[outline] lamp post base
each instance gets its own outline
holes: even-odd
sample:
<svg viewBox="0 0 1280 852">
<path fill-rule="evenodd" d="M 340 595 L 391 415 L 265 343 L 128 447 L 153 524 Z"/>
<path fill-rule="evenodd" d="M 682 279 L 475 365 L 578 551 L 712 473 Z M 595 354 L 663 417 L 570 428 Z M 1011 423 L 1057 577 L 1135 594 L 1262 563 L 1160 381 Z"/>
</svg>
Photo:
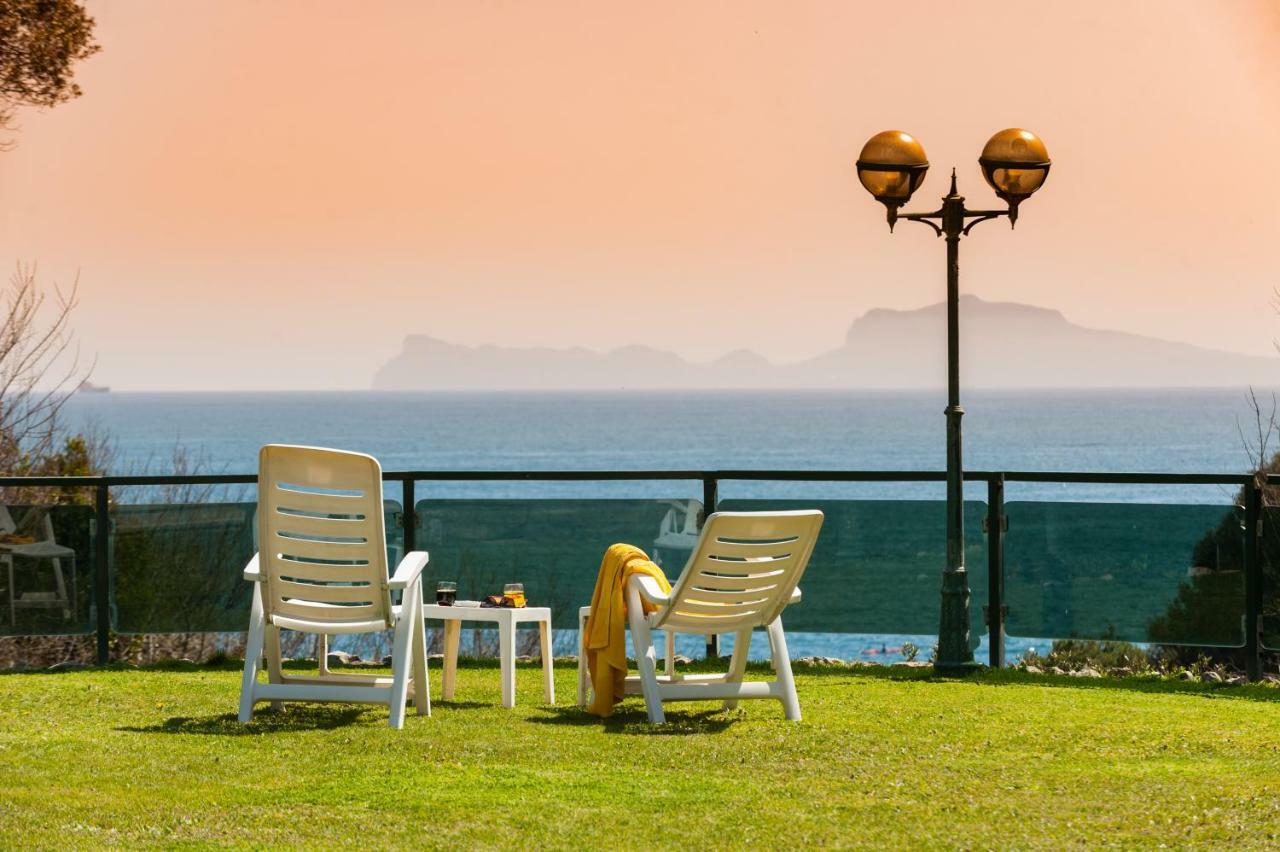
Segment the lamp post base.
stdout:
<svg viewBox="0 0 1280 852">
<path fill-rule="evenodd" d="M 975 662 L 970 644 L 969 610 L 970 596 L 966 570 L 961 569 L 944 571 L 943 575 L 938 652 L 933 671 L 938 675 L 952 677 L 964 676 L 982 669 L 981 665 Z"/>
</svg>

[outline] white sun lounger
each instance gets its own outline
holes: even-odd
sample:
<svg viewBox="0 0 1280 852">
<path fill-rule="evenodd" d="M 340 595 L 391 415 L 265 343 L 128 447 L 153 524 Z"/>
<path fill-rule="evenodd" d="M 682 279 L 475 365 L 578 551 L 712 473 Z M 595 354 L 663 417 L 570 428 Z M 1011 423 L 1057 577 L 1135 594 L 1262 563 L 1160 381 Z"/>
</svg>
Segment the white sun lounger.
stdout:
<svg viewBox="0 0 1280 852">
<path fill-rule="evenodd" d="M 806 567 L 823 521 L 823 514 L 816 510 L 779 512 L 726 512 L 710 515 L 687 565 L 666 596 L 650 576 L 633 575 L 626 590 L 628 619 L 640 675 L 626 678 L 625 692 L 644 695 L 650 722 L 664 723 L 663 701 L 724 699 L 725 708 L 733 708 L 740 698 L 769 698 L 781 701 L 788 721 L 801 718 L 781 617 L 783 608 L 800 600 L 798 583 Z M 673 637 L 675 633 L 708 634 L 735 633 L 734 650 L 727 674 L 681 675 L 674 670 Z M 759 626 L 767 630 L 776 680 L 743 682 L 752 631 Z M 658 676 L 652 630 L 668 632 L 665 674 Z M 578 701 L 584 707 L 588 700 L 584 640 L 580 638 Z M 579 636 L 585 636 L 585 623 L 591 607 L 580 609 Z M 641 600 L 658 607 L 652 614 L 644 615 Z"/>
<path fill-rule="evenodd" d="M 430 704 L 420 575 L 429 558 L 426 552 L 409 552 L 388 579 L 380 464 L 373 458 L 363 454 L 308 447 L 267 445 L 260 452 L 258 523 L 259 550 L 244 571 L 245 579 L 255 582 L 238 719 L 249 722 L 256 701 L 328 701 L 388 704 L 390 727 L 401 729 L 410 690 L 419 714 L 430 715 Z M 394 630 L 391 678 L 329 673 L 322 646 L 319 676 L 289 676 L 282 672 L 279 635 L 281 628 L 326 636 Z M 267 683 L 258 681 L 265 651 Z M 401 604 L 392 604 L 393 591 L 403 591 Z"/>
</svg>

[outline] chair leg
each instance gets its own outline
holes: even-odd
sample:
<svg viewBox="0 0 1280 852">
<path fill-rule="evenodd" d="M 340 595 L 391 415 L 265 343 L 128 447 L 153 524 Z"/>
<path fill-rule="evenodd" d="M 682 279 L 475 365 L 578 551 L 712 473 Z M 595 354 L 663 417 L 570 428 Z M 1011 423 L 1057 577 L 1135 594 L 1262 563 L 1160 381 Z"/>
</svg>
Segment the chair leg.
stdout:
<svg viewBox="0 0 1280 852">
<path fill-rule="evenodd" d="M 586 707 L 588 703 L 588 673 L 586 647 L 586 633 L 587 615 L 579 615 L 577 663 L 577 706 Z"/>
<path fill-rule="evenodd" d="M 747 662 L 752 631 L 748 629 L 737 631 L 735 635 L 734 649 L 728 672 L 725 678 L 725 683 L 741 683 L 744 675 Z M 728 699 L 723 702 L 723 709 L 728 710 L 736 709 L 738 703 L 738 699 Z"/>
<path fill-rule="evenodd" d="M 413 634 L 413 694 L 415 707 L 418 715 L 431 716 L 430 692 L 425 628 L 420 601 L 420 590 L 418 590 L 418 597 L 414 599 L 414 608 L 412 628 Z"/>
<path fill-rule="evenodd" d="M 785 718 L 791 721 L 798 721 L 802 719 L 781 618 L 780 616 L 767 626 L 772 642 L 774 668 L 777 674 L 777 680 L 782 690 L 781 700 L 783 705 Z"/>
<path fill-rule="evenodd" d="M 264 624 L 264 613 L 259 589 L 254 587 L 250 622 L 245 652 L 245 658 L 238 718 L 243 724 L 252 720 L 255 688 L 263 654 Z"/>
<path fill-rule="evenodd" d="M 395 627 L 393 650 L 393 671 L 389 702 L 389 726 L 394 729 L 403 728 L 407 698 L 410 664 L 413 651 L 413 640 L 414 606 L 411 602 L 402 608 L 400 618 Z"/>
<path fill-rule="evenodd" d="M 656 672 L 656 653 L 651 632 L 638 594 L 634 589 L 628 587 L 628 616 L 630 623 L 632 641 L 636 655 L 642 689 L 650 724 L 665 724 L 665 715 L 662 707 L 661 694 Z"/>
<path fill-rule="evenodd" d="M 273 684 L 283 683 L 280 635 L 280 629 L 270 624 L 265 624 L 265 647 L 266 665 L 268 676 L 268 681 Z M 272 701 L 270 707 L 276 711 L 281 711 L 285 708 L 283 701 Z"/>
<path fill-rule="evenodd" d="M 664 631 L 665 635 L 665 650 L 664 673 L 672 680 L 676 679 L 675 664 L 675 632 L 669 628 Z"/>
<path fill-rule="evenodd" d="M 328 636 L 325 634 L 317 634 L 317 661 L 319 674 L 322 676 L 330 674 L 328 664 Z"/>
</svg>

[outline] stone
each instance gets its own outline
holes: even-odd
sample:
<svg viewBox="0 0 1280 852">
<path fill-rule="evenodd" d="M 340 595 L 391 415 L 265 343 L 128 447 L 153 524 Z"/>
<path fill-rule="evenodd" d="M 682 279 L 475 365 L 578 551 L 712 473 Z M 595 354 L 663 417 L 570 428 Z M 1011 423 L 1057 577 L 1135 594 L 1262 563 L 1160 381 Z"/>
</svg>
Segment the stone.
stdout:
<svg viewBox="0 0 1280 852">
<path fill-rule="evenodd" d="M 348 665 L 354 662 L 358 662 L 360 658 L 342 651 L 329 651 L 327 655 L 327 664 L 331 667 L 341 665 Z"/>
<path fill-rule="evenodd" d="M 1187 681 L 1193 681 L 1197 679 L 1194 673 L 1189 670 L 1183 670 L 1178 676 L 1180 680 Z"/>
<path fill-rule="evenodd" d="M 929 668 L 932 664 L 926 661 L 904 661 L 906 660 L 892 663 L 892 667 L 921 668 Z"/>
<path fill-rule="evenodd" d="M 1044 672 L 1039 666 L 1029 664 L 1024 667 L 1024 671 L 1028 673 L 1035 674 L 1041 674 Z"/>
<path fill-rule="evenodd" d="M 1220 683 L 1224 680 L 1222 677 L 1217 671 L 1209 670 L 1204 673 L 1201 678 L 1203 682 L 1209 682 Z"/>
<path fill-rule="evenodd" d="M 1243 675 L 1239 675 L 1234 677 L 1233 677 L 1226 681 L 1230 685 L 1235 686 L 1244 685 L 1249 682 L 1247 677 Z"/>
<path fill-rule="evenodd" d="M 676 665 L 688 665 L 694 661 L 690 658 L 681 654 L 676 654 L 674 657 L 674 661 Z"/>
<path fill-rule="evenodd" d="M 1061 675 L 1068 674 L 1065 670 L 1058 666 L 1052 666 L 1049 670 L 1050 674 Z"/>
</svg>

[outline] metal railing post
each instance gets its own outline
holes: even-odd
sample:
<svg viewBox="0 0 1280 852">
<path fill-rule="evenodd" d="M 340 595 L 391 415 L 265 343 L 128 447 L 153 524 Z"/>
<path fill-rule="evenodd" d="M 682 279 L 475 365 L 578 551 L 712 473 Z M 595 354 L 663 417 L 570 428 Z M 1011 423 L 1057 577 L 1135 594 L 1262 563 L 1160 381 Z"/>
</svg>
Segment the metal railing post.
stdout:
<svg viewBox="0 0 1280 852">
<path fill-rule="evenodd" d="M 402 528 L 404 552 L 408 553 L 416 549 L 415 479 L 407 478 L 402 481 Z"/>
<path fill-rule="evenodd" d="M 109 487 L 105 482 L 96 486 L 95 498 L 94 575 L 95 602 L 97 614 L 96 625 L 97 661 L 100 666 L 110 663 L 110 582 L 108 558 L 110 527 Z"/>
<path fill-rule="evenodd" d="M 703 510 L 701 518 L 702 523 L 705 523 L 706 518 L 716 511 L 716 505 L 718 501 L 718 479 L 713 476 L 703 477 Z M 716 659 L 720 656 L 720 638 L 718 634 L 709 634 L 706 638 L 706 656 L 707 660 Z"/>
<path fill-rule="evenodd" d="M 1006 519 L 1004 513 L 1004 475 L 996 473 L 988 481 L 988 511 L 986 523 L 988 534 L 988 601 L 986 622 L 988 626 L 990 663 L 991 668 L 1000 668 L 1005 664 L 1004 626 L 1005 622 L 1003 536 L 1006 529 Z"/>
<path fill-rule="evenodd" d="M 1262 598 L 1262 582 L 1260 556 L 1262 491 L 1257 482 L 1252 479 L 1246 487 L 1244 529 L 1245 609 L 1245 660 L 1246 674 L 1249 680 L 1258 680 L 1261 674 L 1260 637 L 1259 633 Z"/>
</svg>

